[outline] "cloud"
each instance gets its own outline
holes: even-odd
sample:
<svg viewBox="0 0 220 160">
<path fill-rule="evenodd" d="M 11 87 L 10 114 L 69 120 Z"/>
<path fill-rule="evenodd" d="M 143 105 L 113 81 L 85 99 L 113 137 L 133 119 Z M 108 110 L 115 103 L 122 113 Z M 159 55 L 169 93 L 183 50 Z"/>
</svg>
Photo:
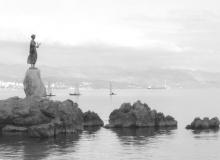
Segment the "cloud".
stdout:
<svg viewBox="0 0 220 160">
<path fill-rule="evenodd" d="M 37 41 L 43 42 L 39 51 L 39 58 L 38 63 L 43 65 L 60 66 L 83 66 L 87 67 L 93 65 L 102 67 L 115 66 L 129 68 L 165 67 L 170 67 L 213 70 L 219 70 L 220 67 L 218 61 L 219 57 L 218 53 L 220 48 L 219 44 L 220 30 L 220 13 L 217 6 L 219 2 L 215 0 L 209 2 L 196 0 L 192 1 L 188 0 L 184 1 L 169 0 L 165 1 L 161 0 L 151 1 L 142 0 L 138 1 L 130 0 L 112 1 L 106 2 L 100 0 L 88 1 L 75 1 L 65 0 L 47 1 L 39 0 L 34 7 L 28 0 L 22 0 L 18 2 L 10 0 L 0 3 L 0 28 L 1 40 L 6 42 L 0 42 L 2 47 L 0 48 L 1 62 L 26 64 L 26 59 L 28 54 L 29 40 L 29 36 L 33 33 L 37 34 Z"/>
<path fill-rule="evenodd" d="M 44 65 L 56 67 L 70 67 L 79 69 L 82 68 L 88 68 L 91 66 L 98 68 L 99 67 L 104 69 L 110 67 L 118 67 L 123 69 L 132 70 L 142 70 L 150 68 L 177 68 L 198 69 L 210 71 L 219 71 L 219 55 L 214 53 L 204 53 L 188 51 L 178 51 L 155 47 L 156 48 L 144 48 L 132 47 L 118 46 L 103 44 L 84 44 L 75 46 L 71 46 L 56 44 L 47 44 L 43 43 L 41 47 L 38 50 L 38 60 L 37 65 Z M 0 62 L 4 63 L 15 64 L 21 64 L 26 65 L 26 62 L 29 50 L 29 42 L 25 43 L 9 42 L 0 42 L 0 50 L 0 54 L 1 58 Z"/>
<path fill-rule="evenodd" d="M 148 15 L 141 14 L 131 15 L 127 16 L 124 20 L 126 24 L 134 27 L 132 28 L 139 28 L 143 33 L 142 39 L 148 39 L 155 42 L 154 44 L 158 45 L 158 47 L 163 46 L 167 48 L 174 49 L 180 50 L 200 51 L 201 53 L 210 52 L 217 52 L 220 48 L 219 44 L 220 28 L 220 13 L 213 11 L 205 9 L 198 9 L 176 9 L 168 10 L 159 14 L 146 14 Z"/>
</svg>

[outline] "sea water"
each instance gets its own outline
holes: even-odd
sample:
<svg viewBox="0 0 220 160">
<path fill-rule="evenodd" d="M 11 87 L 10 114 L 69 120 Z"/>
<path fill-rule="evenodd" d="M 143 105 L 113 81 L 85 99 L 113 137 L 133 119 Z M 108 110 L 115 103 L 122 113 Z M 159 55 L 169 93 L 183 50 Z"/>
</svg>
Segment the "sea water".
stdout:
<svg viewBox="0 0 220 160">
<path fill-rule="evenodd" d="M 215 116 L 220 117 L 220 89 L 180 89 L 158 90 L 137 89 L 121 90 L 114 90 L 118 94 L 110 97 L 109 90 L 81 90 L 82 95 L 78 97 L 76 96 L 69 96 L 69 90 L 53 90 L 56 96 L 51 99 L 60 100 L 70 99 L 78 103 L 80 108 L 84 111 L 91 110 L 99 114 L 106 124 L 107 123 L 109 114 L 116 108 L 120 107 L 123 102 L 133 102 L 140 100 L 148 104 L 153 109 L 173 116 L 178 122 L 178 129 L 151 129 L 147 128 L 127 129 L 113 129 L 97 128 L 87 129 L 77 135 L 59 135 L 56 139 L 52 138 L 47 139 L 31 138 L 20 136 L 0 136 L 0 159 L 24 159 L 28 160 L 41 159 L 48 159 L 58 160 L 63 159 L 90 160 L 103 160 L 107 159 L 116 160 L 142 159 L 153 160 L 216 160 L 220 159 L 220 154 L 219 150 L 220 146 L 219 130 L 194 131 L 186 130 L 185 126 L 191 122 L 196 117 L 213 117 Z M 0 89 L 0 99 L 5 99 L 14 96 L 24 97 L 23 90 Z"/>
</svg>

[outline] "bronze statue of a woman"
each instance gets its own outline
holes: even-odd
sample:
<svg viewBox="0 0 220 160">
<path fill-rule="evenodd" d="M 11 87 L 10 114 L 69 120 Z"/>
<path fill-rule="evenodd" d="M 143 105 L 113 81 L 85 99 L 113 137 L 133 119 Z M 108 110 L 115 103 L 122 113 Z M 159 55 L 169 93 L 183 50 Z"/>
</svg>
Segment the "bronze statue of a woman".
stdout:
<svg viewBox="0 0 220 160">
<path fill-rule="evenodd" d="M 31 64 L 31 68 L 35 68 L 35 64 L 37 60 L 37 49 L 35 48 L 39 48 L 40 44 L 41 43 L 36 43 L 35 41 L 35 37 L 37 37 L 33 34 L 32 36 L 31 34 L 31 39 L 32 39 L 30 43 L 30 49 L 28 58 L 27 63 L 30 64 Z"/>
</svg>

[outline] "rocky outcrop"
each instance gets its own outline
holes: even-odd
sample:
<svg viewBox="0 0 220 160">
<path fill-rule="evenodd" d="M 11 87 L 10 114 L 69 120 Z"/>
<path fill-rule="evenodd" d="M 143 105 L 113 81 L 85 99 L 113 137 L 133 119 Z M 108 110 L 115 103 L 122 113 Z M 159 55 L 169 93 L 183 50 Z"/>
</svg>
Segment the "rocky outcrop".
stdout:
<svg viewBox="0 0 220 160">
<path fill-rule="evenodd" d="M 83 125 L 86 127 L 101 126 L 105 125 L 104 124 L 104 123 L 101 119 L 97 113 L 90 111 L 86 111 L 88 112 L 83 113 Z"/>
<path fill-rule="evenodd" d="M 144 104 L 139 101 L 137 101 L 132 105 L 129 103 L 123 103 L 119 109 L 116 109 L 110 114 L 109 119 L 109 124 L 105 126 L 106 128 L 119 127 L 166 127 L 177 126 L 177 122 L 173 117 L 169 116 L 164 116 L 164 114 L 156 111 L 157 110 L 151 110 L 151 109 L 148 105 L 144 103 Z"/>
<path fill-rule="evenodd" d="M 202 119 L 201 120 L 198 116 L 197 118 L 195 118 L 191 124 L 186 126 L 186 129 L 195 129 L 193 130 L 200 129 L 212 129 L 219 128 L 220 122 L 218 118 L 216 117 L 215 117 L 211 119 L 210 119 L 206 117 Z"/>
<path fill-rule="evenodd" d="M 23 132 L 32 137 L 46 137 L 55 136 L 61 133 L 74 133 L 83 129 L 83 115 L 82 111 L 78 107 L 78 105 L 70 100 L 63 101 L 63 102 L 33 97 L 27 97 L 23 99 L 16 97 L 11 98 L 4 100 L 0 100 L 0 128 L 2 132 Z"/>
<path fill-rule="evenodd" d="M 38 97 L 42 97 L 46 96 L 46 89 L 41 79 L 40 70 L 36 68 L 31 68 L 27 70 L 25 76 L 23 83 L 24 87 L 24 91 L 27 97 L 33 96 Z"/>
</svg>

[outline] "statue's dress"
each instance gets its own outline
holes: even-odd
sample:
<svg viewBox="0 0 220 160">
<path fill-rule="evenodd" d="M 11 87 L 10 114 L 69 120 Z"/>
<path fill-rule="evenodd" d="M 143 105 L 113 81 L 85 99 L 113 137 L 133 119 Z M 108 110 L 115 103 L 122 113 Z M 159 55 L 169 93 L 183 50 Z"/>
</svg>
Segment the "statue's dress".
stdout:
<svg viewBox="0 0 220 160">
<path fill-rule="evenodd" d="M 30 49 L 28 58 L 27 63 L 30 64 L 35 64 L 37 60 L 37 56 L 36 43 L 34 40 L 31 40 L 30 47 Z"/>
</svg>

